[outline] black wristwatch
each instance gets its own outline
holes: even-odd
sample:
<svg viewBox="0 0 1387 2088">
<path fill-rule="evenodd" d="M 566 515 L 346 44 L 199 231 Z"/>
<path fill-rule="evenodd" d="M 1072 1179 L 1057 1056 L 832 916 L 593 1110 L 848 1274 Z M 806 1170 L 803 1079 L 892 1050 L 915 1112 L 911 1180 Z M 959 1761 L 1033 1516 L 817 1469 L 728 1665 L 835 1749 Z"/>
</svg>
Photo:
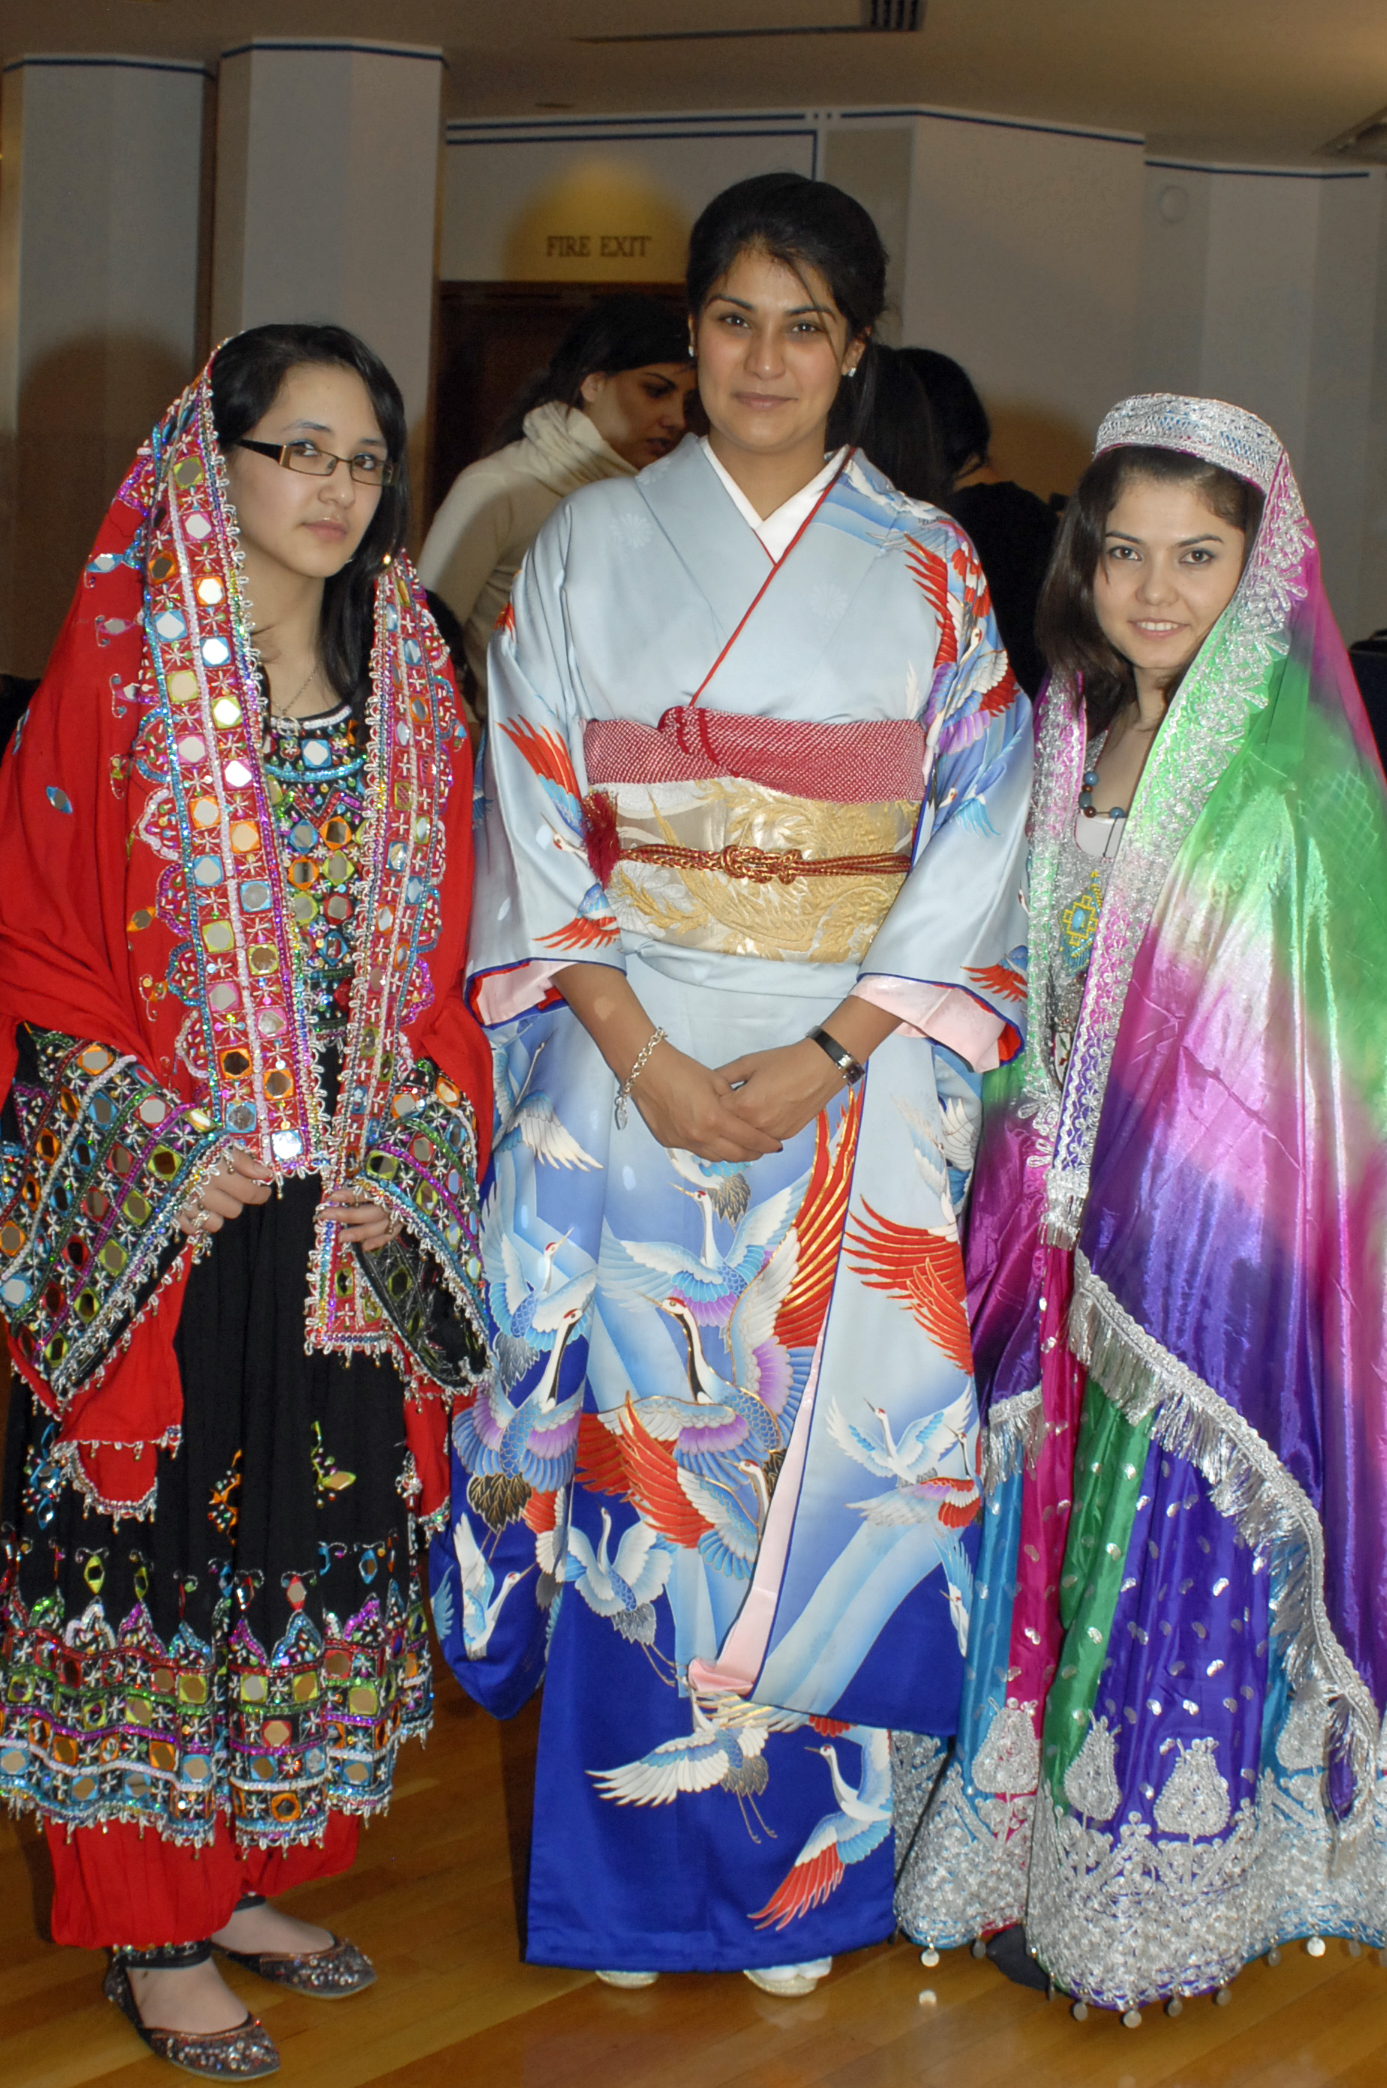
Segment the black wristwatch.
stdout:
<svg viewBox="0 0 1387 2088">
<path fill-rule="evenodd" d="M 809 1040 L 817 1043 L 835 1065 L 849 1087 L 855 1086 L 865 1075 L 865 1067 L 857 1061 L 822 1027 L 817 1027 L 809 1033 Z"/>
</svg>

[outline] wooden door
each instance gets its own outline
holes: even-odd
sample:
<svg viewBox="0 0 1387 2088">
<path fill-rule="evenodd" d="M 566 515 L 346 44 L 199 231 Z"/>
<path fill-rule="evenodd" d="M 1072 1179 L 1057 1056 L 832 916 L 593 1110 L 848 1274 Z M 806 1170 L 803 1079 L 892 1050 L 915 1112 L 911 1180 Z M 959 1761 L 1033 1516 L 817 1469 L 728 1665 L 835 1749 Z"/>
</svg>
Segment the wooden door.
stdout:
<svg viewBox="0 0 1387 2088">
<path fill-rule="evenodd" d="M 683 311 L 683 286 L 678 284 L 441 281 L 437 288 L 435 382 L 426 520 L 431 517 L 459 471 L 487 451 L 511 398 L 532 374 L 545 365 L 572 320 L 603 296 L 645 294 Z"/>
</svg>

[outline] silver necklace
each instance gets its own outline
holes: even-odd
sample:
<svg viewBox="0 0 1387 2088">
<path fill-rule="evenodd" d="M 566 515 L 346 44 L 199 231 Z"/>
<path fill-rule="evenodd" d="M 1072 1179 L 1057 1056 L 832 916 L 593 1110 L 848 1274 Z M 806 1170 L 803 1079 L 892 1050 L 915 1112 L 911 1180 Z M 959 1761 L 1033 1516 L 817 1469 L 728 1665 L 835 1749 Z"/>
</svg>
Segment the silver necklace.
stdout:
<svg viewBox="0 0 1387 2088">
<path fill-rule="evenodd" d="M 310 684 L 321 673 L 321 662 L 315 661 L 304 681 L 286 705 L 276 707 L 271 696 L 271 708 L 274 715 L 283 719 L 288 719 Z"/>
</svg>

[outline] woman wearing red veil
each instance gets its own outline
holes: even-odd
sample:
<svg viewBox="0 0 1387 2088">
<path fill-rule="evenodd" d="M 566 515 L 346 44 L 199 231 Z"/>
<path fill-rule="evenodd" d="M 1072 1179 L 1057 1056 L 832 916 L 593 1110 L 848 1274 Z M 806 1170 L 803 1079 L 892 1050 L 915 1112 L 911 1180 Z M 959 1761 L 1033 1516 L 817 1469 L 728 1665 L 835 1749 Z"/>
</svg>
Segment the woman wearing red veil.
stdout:
<svg viewBox="0 0 1387 2088">
<path fill-rule="evenodd" d="M 431 1686 L 414 1545 L 447 1506 L 446 1422 L 483 1355 L 475 1290 L 477 1126 L 489 1123 L 488 1053 L 457 989 L 471 890 L 469 749 L 447 660 L 406 560 L 405 418 L 398 388 L 371 351 L 337 327 L 268 326 L 230 340 L 157 428 L 110 507 L 46 677 L 0 777 L 0 1294 L 15 1370 L 5 1483 L 0 1794 L 44 1819 L 55 1872 L 54 1941 L 113 1952 L 105 1988 L 156 2052 L 193 2072 L 248 2078 L 275 2070 L 276 2048 L 214 1970 L 213 1948 L 302 1993 L 349 1994 L 375 1977 L 360 1951 L 268 1904 L 285 1887 L 349 1867 L 361 1820 L 387 1805 L 398 1744 L 428 1726 Z"/>
</svg>

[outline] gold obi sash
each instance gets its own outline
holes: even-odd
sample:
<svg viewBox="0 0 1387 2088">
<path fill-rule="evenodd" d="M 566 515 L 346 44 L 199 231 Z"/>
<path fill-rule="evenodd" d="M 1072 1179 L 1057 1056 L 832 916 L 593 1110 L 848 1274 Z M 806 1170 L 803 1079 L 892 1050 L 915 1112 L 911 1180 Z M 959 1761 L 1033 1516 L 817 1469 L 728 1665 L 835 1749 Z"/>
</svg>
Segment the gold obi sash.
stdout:
<svg viewBox="0 0 1387 2088">
<path fill-rule="evenodd" d="M 742 778 L 723 776 L 709 779 L 602 784 L 586 802 L 590 820 L 599 807 L 614 864 L 606 879 L 606 896 L 623 931 L 679 946 L 728 954 L 828 963 L 857 962 L 866 953 L 909 870 L 920 800 L 845 803 L 794 796 Z"/>
</svg>

